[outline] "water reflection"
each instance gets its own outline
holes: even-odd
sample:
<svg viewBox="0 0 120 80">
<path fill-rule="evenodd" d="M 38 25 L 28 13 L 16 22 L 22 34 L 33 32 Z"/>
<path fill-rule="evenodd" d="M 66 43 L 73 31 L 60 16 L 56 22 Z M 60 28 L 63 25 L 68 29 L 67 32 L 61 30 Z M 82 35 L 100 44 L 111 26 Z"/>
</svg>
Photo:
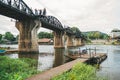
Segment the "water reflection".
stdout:
<svg viewBox="0 0 120 80">
<path fill-rule="evenodd" d="M 53 53 L 46 52 L 42 53 L 44 52 L 40 53 L 39 57 L 39 61 L 38 61 L 41 65 L 38 66 L 38 70 L 43 70 L 41 71 L 47 70 L 53 67 L 56 67 L 60 65 L 65 63 L 65 58 L 64 53 L 65 55 L 65 49 L 54 49 Z"/>
<path fill-rule="evenodd" d="M 41 52 L 43 53 L 39 53 L 39 58 L 38 63 L 39 61 L 38 66 L 38 70 L 43 71 L 49 69 L 53 67 L 54 59 L 54 54 L 52 53 L 45 53 Z"/>
<path fill-rule="evenodd" d="M 54 53 L 55 59 L 54 58 L 54 63 L 53 67 L 59 66 L 60 65 L 64 63 L 65 63 L 65 58 L 64 53 L 65 55 L 65 49 L 55 49 Z"/>
</svg>

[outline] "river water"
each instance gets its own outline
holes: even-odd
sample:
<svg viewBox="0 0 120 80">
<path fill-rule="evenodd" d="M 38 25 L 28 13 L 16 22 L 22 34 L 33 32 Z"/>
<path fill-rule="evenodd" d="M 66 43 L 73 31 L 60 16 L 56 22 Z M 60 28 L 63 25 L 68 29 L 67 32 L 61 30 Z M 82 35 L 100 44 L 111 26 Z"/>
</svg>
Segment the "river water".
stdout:
<svg viewBox="0 0 120 80">
<path fill-rule="evenodd" d="M 109 56 L 108 57 L 100 66 L 100 68 L 97 72 L 98 75 L 101 76 L 105 77 L 109 80 L 120 80 L 120 47 L 119 45 L 115 46 L 117 45 L 87 45 L 80 47 L 67 49 L 68 48 L 64 49 L 54 49 L 53 45 L 39 45 L 39 54 L 34 56 L 36 56 L 37 57 L 38 55 L 37 61 L 38 59 L 38 70 L 43 70 L 43 71 L 51 68 L 54 67 L 58 66 L 65 63 L 66 61 L 67 63 L 67 58 L 63 55 L 70 53 L 75 53 L 79 51 L 79 48 L 81 49 L 92 48 L 92 49 L 96 47 L 97 49 L 97 53 L 105 53 Z M 9 54 L 5 55 L 8 56 L 12 58 L 16 58 L 21 57 L 17 54 Z M 1 46 L 5 47 L 18 48 L 18 45 L 0 45 Z"/>
</svg>

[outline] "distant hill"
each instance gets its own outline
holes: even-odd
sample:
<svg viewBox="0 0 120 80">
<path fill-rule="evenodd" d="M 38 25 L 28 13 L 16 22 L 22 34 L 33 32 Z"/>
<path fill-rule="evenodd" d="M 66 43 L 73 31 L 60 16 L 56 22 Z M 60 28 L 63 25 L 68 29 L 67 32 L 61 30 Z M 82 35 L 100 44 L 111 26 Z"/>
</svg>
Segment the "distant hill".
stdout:
<svg viewBox="0 0 120 80">
<path fill-rule="evenodd" d="M 105 33 L 103 33 L 99 31 L 89 31 L 85 32 L 81 32 L 89 38 L 87 39 L 108 39 L 110 37 Z"/>
</svg>

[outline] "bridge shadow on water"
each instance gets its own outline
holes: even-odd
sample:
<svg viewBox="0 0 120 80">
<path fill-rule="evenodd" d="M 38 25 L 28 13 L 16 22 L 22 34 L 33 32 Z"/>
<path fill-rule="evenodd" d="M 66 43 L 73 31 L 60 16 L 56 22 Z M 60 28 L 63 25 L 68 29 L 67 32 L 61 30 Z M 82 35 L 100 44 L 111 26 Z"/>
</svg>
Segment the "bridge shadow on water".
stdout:
<svg viewBox="0 0 120 80">
<path fill-rule="evenodd" d="M 44 70 L 42 71 L 47 70 L 51 68 L 59 66 L 69 61 L 69 59 L 63 55 L 68 54 L 66 49 L 54 49 L 53 53 L 40 53 L 39 56 L 39 61 L 38 61 L 40 65 L 38 65 L 38 70 Z"/>
</svg>

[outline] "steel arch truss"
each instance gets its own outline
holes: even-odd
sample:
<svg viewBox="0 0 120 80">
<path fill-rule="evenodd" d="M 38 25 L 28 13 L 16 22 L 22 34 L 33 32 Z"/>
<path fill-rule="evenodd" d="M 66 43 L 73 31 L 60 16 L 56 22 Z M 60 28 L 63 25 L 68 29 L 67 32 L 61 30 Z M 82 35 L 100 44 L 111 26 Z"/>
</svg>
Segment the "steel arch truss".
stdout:
<svg viewBox="0 0 120 80">
<path fill-rule="evenodd" d="M 30 15 L 34 15 L 31 9 L 27 6 L 23 0 L 0 0 L 0 3 L 4 4 L 2 5 L 7 5 L 9 7 L 17 9 L 17 10 L 27 14 Z"/>
<path fill-rule="evenodd" d="M 40 19 L 42 22 L 46 22 L 46 23 L 51 25 L 61 30 L 63 30 L 63 27 L 60 21 L 56 18 L 52 16 L 41 16 Z"/>
</svg>

